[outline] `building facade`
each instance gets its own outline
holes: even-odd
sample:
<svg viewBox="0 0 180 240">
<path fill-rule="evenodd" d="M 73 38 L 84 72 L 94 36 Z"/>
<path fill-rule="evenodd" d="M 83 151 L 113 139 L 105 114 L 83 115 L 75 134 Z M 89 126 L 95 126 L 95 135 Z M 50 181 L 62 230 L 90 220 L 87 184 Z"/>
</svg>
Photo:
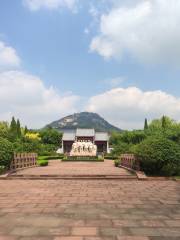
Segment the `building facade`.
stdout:
<svg viewBox="0 0 180 240">
<path fill-rule="evenodd" d="M 107 132 L 98 132 L 93 129 L 85 129 L 79 128 L 75 130 L 68 130 L 63 133 L 62 142 L 62 149 L 63 153 L 69 154 L 72 148 L 73 143 L 76 141 L 90 141 L 97 146 L 97 152 L 98 154 L 107 153 L 109 148 L 109 136 Z"/>
</svg>

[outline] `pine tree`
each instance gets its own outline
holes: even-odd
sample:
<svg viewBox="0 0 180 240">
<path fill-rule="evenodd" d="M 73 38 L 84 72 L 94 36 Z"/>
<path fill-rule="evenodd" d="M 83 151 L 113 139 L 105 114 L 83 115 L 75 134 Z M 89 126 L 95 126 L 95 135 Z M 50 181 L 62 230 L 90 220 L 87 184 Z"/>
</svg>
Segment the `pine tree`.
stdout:
<svg viewBox="0 0 180 240">
<path fill-rule="evenodd" d="M 165 131 L 166 127 L 166 117 L 164 115 L 162 118 L 162 127 Z"/>
<path fill-rule="evenodd" d="M 14 140 L 17 136 L 17 125 L 16 121 L 14 117 L 13 116 L 10 124 L 10 135 L 12 140 Z"/>
<path fill-rule="evenodd" d="M 17 134 L 17 125 L 14 117 L 13 116 L 11 122 L 10 127 L 10 131 L 15 134 L 16 132 Z"/>
<path fill-rule="evenodd" d="M 144 126 L 144 130 L 147 130 L 148 129 L 148 125 L 147 118 L 145 118 Z"/>
<path fill-rule="evenodd" d="M 20 138 L 21 136 L 21 127 L 19 119 L 17 119 L 16 130 L 17 128 L 17 137 Z"/>
<path fill-rule="evenodd" d="M 25 125 L 24 132 L 24 134 L 25 136 L 28 131 L 27 125 L 26 127 Z"/>
</svg>

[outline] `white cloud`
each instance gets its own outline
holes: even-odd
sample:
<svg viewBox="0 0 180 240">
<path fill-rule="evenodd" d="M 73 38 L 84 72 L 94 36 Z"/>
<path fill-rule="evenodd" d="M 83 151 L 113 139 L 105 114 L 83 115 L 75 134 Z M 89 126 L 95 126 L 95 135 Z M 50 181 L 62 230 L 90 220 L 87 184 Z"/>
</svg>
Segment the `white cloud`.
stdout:
<svg viewBox="0 0 180 240">
<path fill-rule="evenodd" d="M 92 39 L 90 47 L 91 51 L 95 51 L 105 58 L 115 58 L 119 60 L 126 54 L 130 54 L 132 58 L 134 58 L 143 63 L 165 63 L 180 64 L 180 33 L 179 29 L 180 23 L 180 0 L 140 0 L 138 1 L 129 1 L 129 5 L 125 6 L 125 1 L 114 5 L 108 13 L 101 15 L 100 21 L 99 34 Z"/>
<path fill-rule="evenodd" d="M 121 77 L 117 77 L 110 79 L 105 80 L 104 83 L 108 85 L 112 88 L 114 88 L 118 86 L 123 83 L 126 79 L 127 78 L 123 77 L 119 76 Z"/>
<path fill-rule="evenodd" d="M 43 8 L 46 9 L 54 10 L 56 9 L 65 8 L 63 7 L 73 10 L 76 8 L 76 3 L 77 5 L 78 0 L 23 0 L 24 3 L 30 10 L 35 11 L 36 11 Z"/>
<path fill-rule="evenodd" d="M 4 42 L 0 41 L 0 69 L 6 69 L 10 67 L 13 68 L 11 67 L 16 67 L 20 66 L 20 61 L 21 63 L 19 56 L 17 54 L 15 49 L 10 46 L 7 46 Z"/>
<path fill-rule="evenodd" d="M 71 94 L 71 93 L 64 95 L 60 95 L 57 90 L 52 87 L 46 87 L 43 83 L 39 78 L 20 71 L 7 71 L 0 74 L 0 120 L 9 120 L 13 116 L 20 118 L 22 122 L 30 127 L 42 127 L 46 124 L 59 118 L 67 114 L 73 113 L 77 111 L 76 104 L 79 99 L 79 97 Z"/>
<path fill-rule="evenodd" d="M 91 97 L 87 105 L 86 110 L 99 113 L 101 115 L 106 119 L 117 126 L 124 129 L 143 128 L 143 122 L 146 117 L 150 120 L 166 115 L 171 117 L 177 120 L 180 120 L 180 98 L 177 98 L 162 91 L 149 91 L 145 92 L 135 87 L 130 87 L 128 88 L 116 88 L 98 95 Z"/>
</svg>

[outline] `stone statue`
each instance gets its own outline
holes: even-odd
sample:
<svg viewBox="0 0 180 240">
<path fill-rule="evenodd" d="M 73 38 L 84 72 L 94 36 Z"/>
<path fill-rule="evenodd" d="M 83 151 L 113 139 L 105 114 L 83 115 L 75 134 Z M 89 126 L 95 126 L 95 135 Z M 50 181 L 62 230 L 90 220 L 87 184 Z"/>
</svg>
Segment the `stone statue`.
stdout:
<svg viewBox="0 0 180 240">
<path fill-rule="evenodd" d="M 70 154 L 70 156 L 96 156 L 97 154 L 97 146 L 91 142 L 89 141 L 77 141 L 73 143 L 72 148 Z"/>
</svg>

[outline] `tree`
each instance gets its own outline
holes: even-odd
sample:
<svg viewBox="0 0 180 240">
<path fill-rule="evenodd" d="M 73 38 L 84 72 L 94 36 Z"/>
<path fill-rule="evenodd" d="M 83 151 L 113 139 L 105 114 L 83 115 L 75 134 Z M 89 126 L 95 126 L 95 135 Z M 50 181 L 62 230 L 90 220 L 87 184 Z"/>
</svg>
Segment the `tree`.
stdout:
<svg viewBox="0 0 180 240">
<path fill-rule="evenodd" d="M 24 131 L 24 135 L 26 135 L 28 131 L 27 125 L 26 127 L 25 125 Z"/>
<path fill-rule="evenodd" d="M 16 127 L 17 133 L 17 137 L 20 138 L 21 136 L 21 127 L 19 119 L 17 121 Z"/>
<path fill-rule="evenodd" d="M 63 134 L 54 129 L 48 128 L 47 129 L 43 129 L 45 130 L 40 131 L 40 135 L 41 139 L 44 144 L 52 144 L 56 146 L 60 146 L 62 135 Z"/>
<path fill-rule="evenodd" d="M 147 130 L 148 129 L 148 125 L 147 118 L 145 118 L 144 126 L 144 130 Z"/>
<path fill-rule="evenodd" d="M 162 128 L 165 129 L 166 129 L 166 119 L 164 115 L 162 118 Z"/>
<path fill-rule="evenodd" d="M 17 138 L 17 125 L 16 121 L 14 117 L 13 116 L 10 124 L 9 138 L 12 142 L 13 141 Z"/>
<path fill-rule="evenodd" d="M 10 124 L 10 129 L 11 133 L 15 133 L 16 135 L 17 131 L 17 126 L 16 121 L 14 117 L 13 116 Z"/>
<path fill-rule="evenodd" d="M 8 139 L 9 135 L 9 127 L 7 122 L 0 122 L 0 135 L 3 139 L 4 138 Z"/>
</svg>

